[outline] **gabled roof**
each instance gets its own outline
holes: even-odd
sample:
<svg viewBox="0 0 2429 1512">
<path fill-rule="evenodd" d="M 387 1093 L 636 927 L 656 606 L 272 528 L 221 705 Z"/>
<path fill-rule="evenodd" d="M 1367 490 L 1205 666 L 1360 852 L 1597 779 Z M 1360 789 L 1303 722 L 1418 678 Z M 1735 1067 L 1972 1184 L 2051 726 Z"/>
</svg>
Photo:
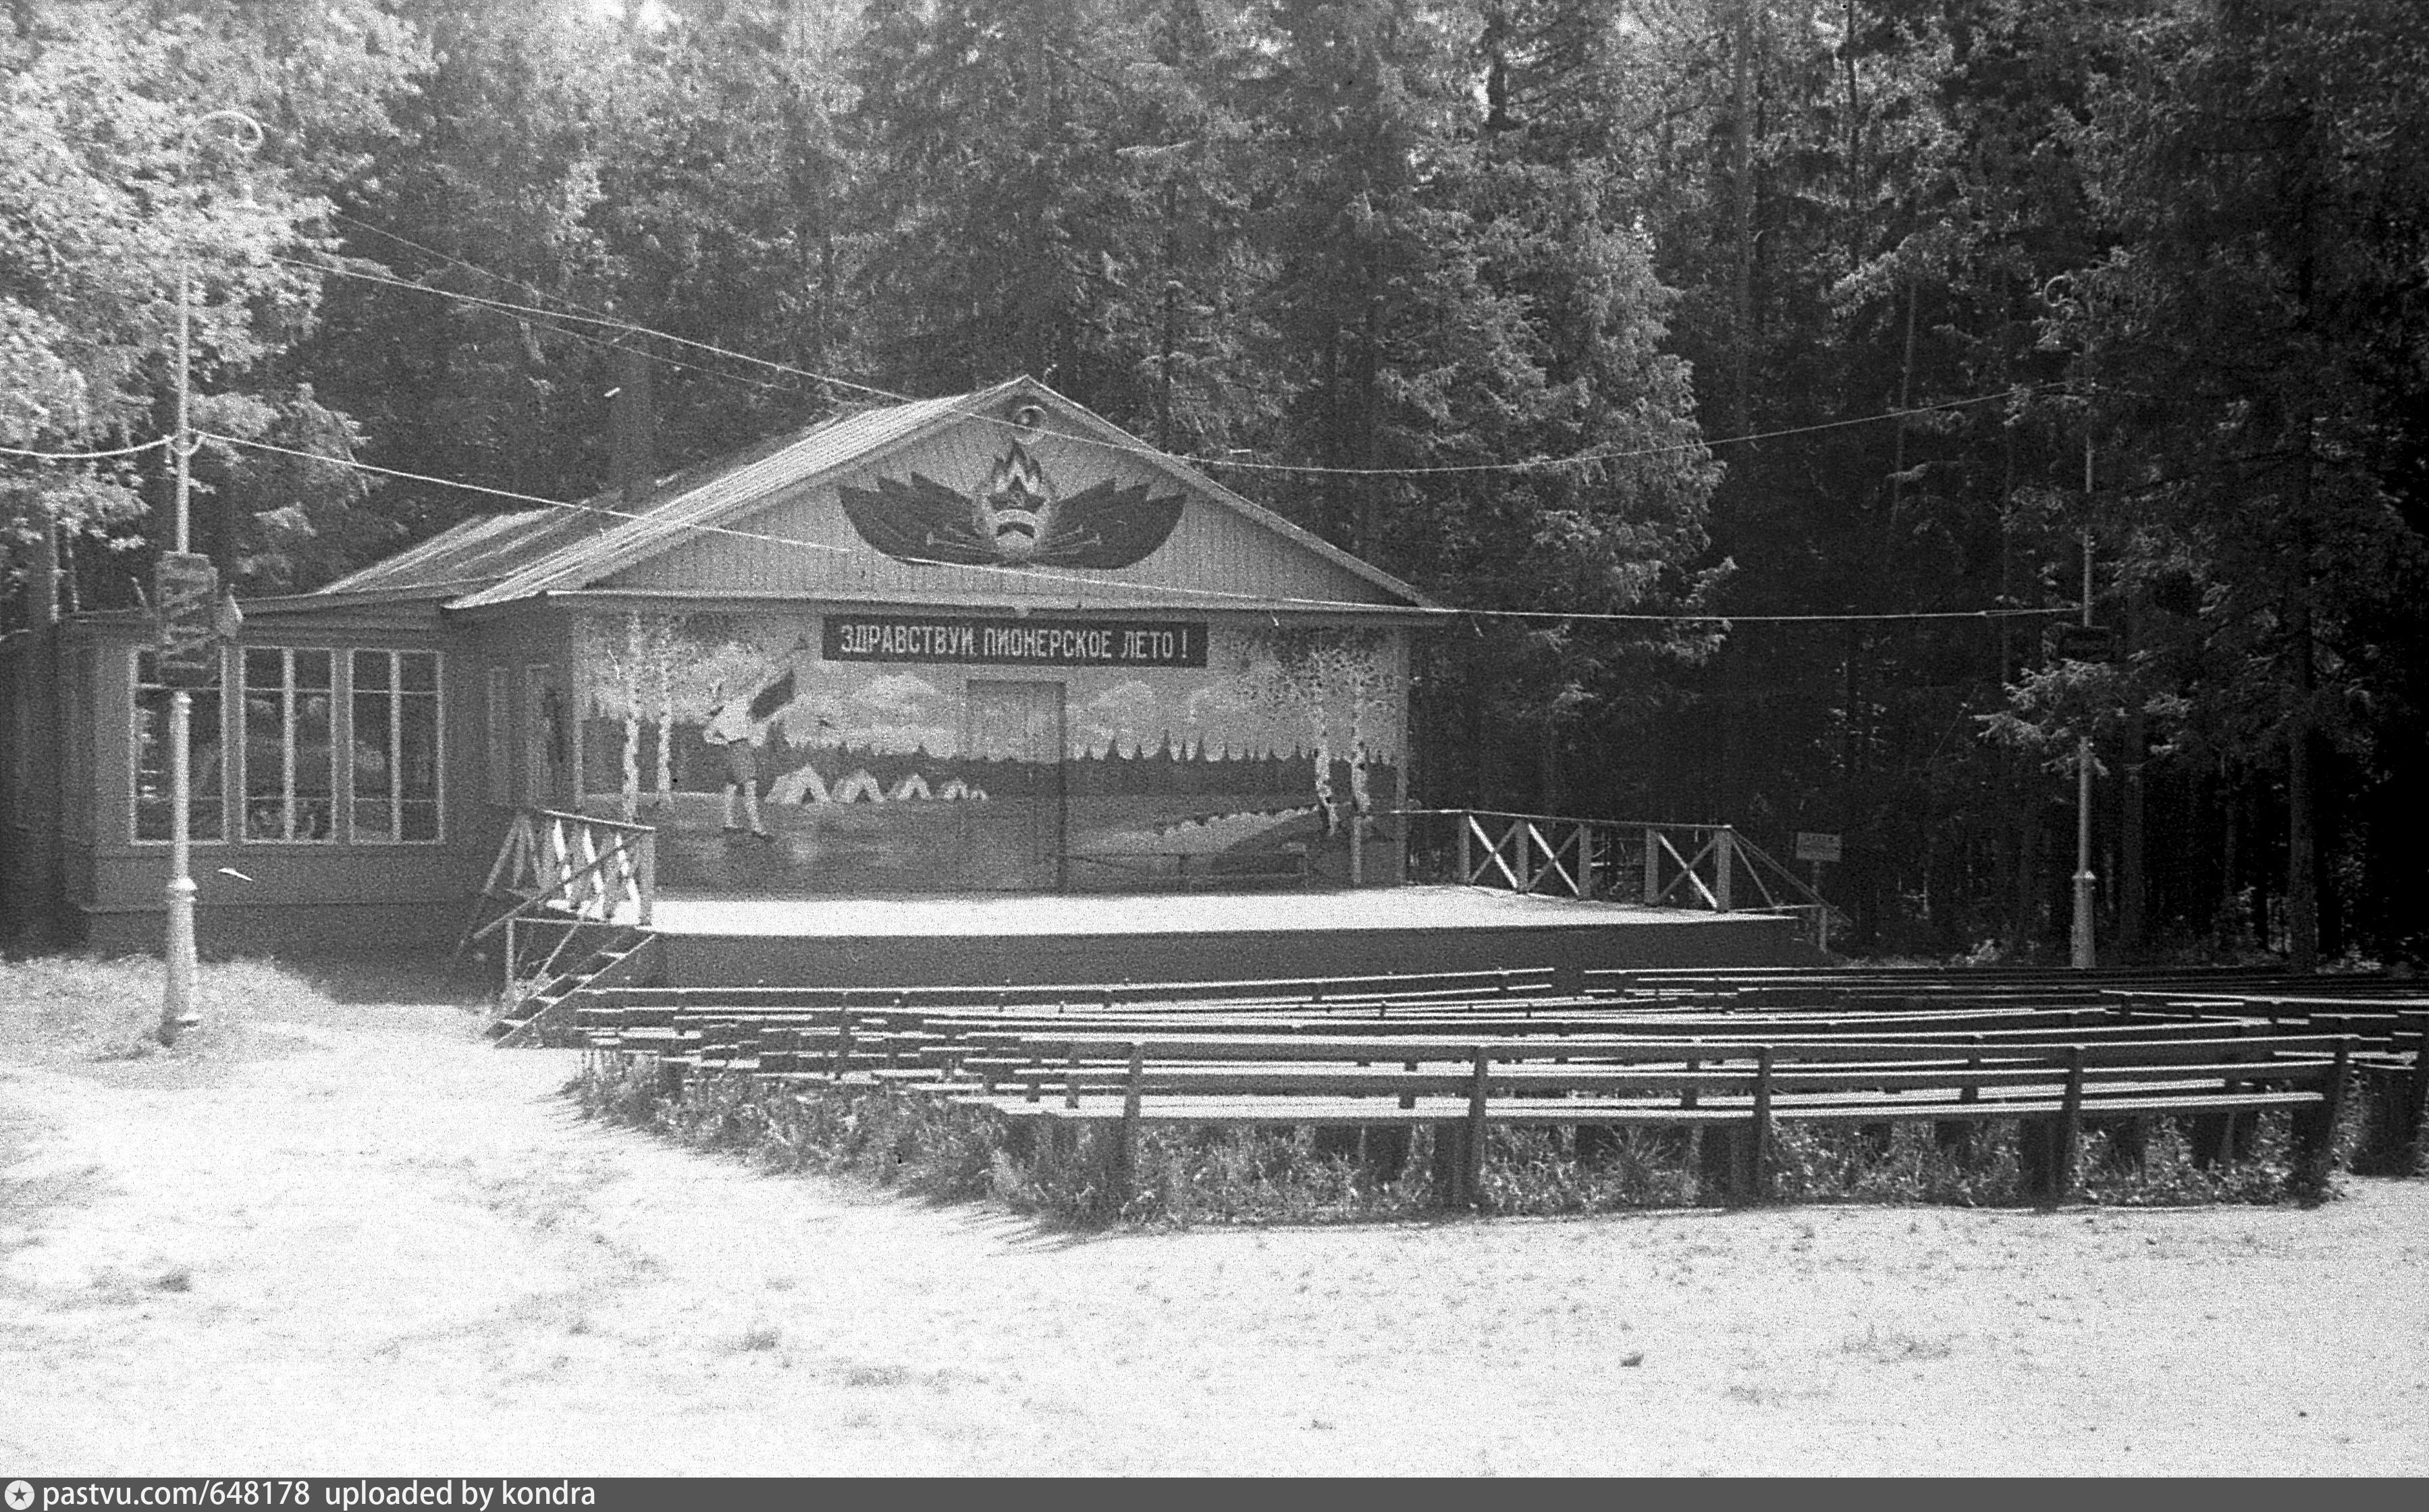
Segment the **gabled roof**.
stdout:
<svg viewBox="0 0 2429 1512">
<path fill-rule="evenodd" d="M 438 590 L 452 597 L 471 587 L 484 603 L 525 596 L 523 592 L 494 593 L 537 571 L 547 578 L 638 536 L 656 536 L 671 544 L 702 511 L 758 496 L 799 478 L 823 471 L 907 434 L 962 401 L 932 400 L 853 412 L 662 479 L 639 506 L 627 506 L 613 490 L 577 503 L 476 518 L 459 523 L 421 544 L 332 583 L 318 591 L 328 595 Z"/>
<path fill-rule="evenodd" d="M 969 418 L 994 413 L 1014 396 L 1033 397 L 1064 420 L 1174 476 L 1188 488 L 1382 589 L 1405 606 L 1432 607 L 1418 590 L 1336 548 L 1139 440 L 1031 378 L 1020 377 L 972 393 L 860 410 L 662 480 L 639 505 L 628 506 L 613 492 L 560 506 L 478 518 L 452 527 L 423 543 L 341 579 L 310 596 L 444 597 L 450 609 L 486 608 L 551 594 L 591 590 L 612 575 L 748 517 L 778 496 L 853 468 Z"/>
</svg>

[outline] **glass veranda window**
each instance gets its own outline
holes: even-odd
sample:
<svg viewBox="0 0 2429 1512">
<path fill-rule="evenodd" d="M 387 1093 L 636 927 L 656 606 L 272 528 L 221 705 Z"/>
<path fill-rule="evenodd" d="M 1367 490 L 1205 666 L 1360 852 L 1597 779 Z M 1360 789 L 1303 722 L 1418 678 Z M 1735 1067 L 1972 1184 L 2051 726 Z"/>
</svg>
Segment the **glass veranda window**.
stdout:
<svg viewBox="0 0 2429 1512">
<path fill-rule="evenodd" d="M 352 652 L 352 837 L 361 843 L 427 843 L 440 840 L 441 769 L 438 652 L 358 650 Z"/>
<path fill-rule="evenodd" d="M 132 833 L 138 842 L 167 842 L 173 827 L 171 755 L 169 741 L 171 689 L 160 682 L 157 656 L 148 649 L 135 652 L 133 725 L 134 753 Z M 194 841 L 217 841 L 224 838 L 222 693 L 216 680 L 210 686 L 190 689 L 189 831 Z"/>
<path fill-rule="evenodd" d="M 245 797 L 243 835 L 247 841 L 332 842 L 336 837 L 333 771 L 334 654 L 331 650 L 253 648 L 242 652 Z"/>
</svg>

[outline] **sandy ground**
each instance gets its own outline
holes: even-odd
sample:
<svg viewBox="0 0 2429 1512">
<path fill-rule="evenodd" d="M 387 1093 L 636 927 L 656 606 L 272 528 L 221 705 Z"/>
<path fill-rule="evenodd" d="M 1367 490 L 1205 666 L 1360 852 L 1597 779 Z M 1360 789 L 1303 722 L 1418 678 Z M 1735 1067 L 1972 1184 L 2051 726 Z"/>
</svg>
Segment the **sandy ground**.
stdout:
<svg viewBox="0 0 2429 1512">
<path fill-rule="evenodd" d="M 463 1010 L 431 1003 L 347 1007 L 232 1031 L 208 1060 L 103 1062 L 19 1052 L 0 1004 L 0 1473 L 1591 1472 L 2413 1472 L 2429 1468 L 2429 1183 L 2362 1182 L 2324 1208 L 2031 1213 L 1845 1208 L 1404 1226 L 1066 1236 L 983 1208 L 938 1208 L 814 1179 L 771 1176 L 580 1119 L 557 1094 L 572 1057 L 487 1050 Z"/>
</svg>

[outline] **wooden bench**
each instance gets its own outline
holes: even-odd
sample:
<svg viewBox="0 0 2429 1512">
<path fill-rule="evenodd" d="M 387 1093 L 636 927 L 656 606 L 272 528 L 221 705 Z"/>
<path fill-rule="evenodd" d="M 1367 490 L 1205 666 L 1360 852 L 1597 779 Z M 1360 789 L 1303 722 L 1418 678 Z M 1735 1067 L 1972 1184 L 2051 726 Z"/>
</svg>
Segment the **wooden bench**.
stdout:
<svg viewBox="0 0 2429 1512">
<path fill-rule="evenodd" d="M 2187 1116 L 2222 1126 L 2235 1114 L 2290 1109 L 2305 1180 L 2322 1175 L 2348 1070 L 2400 1052 L 2358 1048 L 2351 1033 L 2289 1031 L 2285 1015 L 2217 1014 L 2221 1000 L 2134 987 L 2059 992 L 2027 978 L 1991 990 L 1815 990 L 1784 975 L 1762 978 L 1759 993 L 1552 994 L 1549 971 L 1015 988 L 620 990 L 583 1012 L 595 1051 L 654 1062 L 669 1086 L 697 1072 L 941 1098 L 1026 1125 L 1115 1125 L 1115 1174 L 1130 1182 L 1144 1124 L 1436 1129 L 1443 1193 L 1457 1206 L 1473 1206 L 1489 1126 L 1682 1128 L 1720 1142 L 1739 1192 L 1769 1195 L 1771 1130 L 1781 1121 L 1965 1127 L 1988 1119 L 2023 1119 L 2045 1196 L 2070 1193 L 2083 1120 Z M 2311 1030 L 2381 1029 L 2379 999 L 2363 1006 L 2312 1004 L 2298 1025 Z M 2417 1069 L 2429 1012 L 2390 1002 L 2394 1034 Z"/>
<path fill-rule="evenodd" d="M 2296 1155 L 2305 1180 L 2322 1178 L 2352 1050 L 2347 1036 L 2236 1036 L 2212 1040 L 1963 1048 L 1859 1042 L 1769 1044 L 1627 1040 L 1553 1044 L 1532 1040 L 1452 1044 L 1397 1039 L 1341 1040 L 1293 1045 L 1294 1060 L 1276 1059 L 1265 1040 L 1063 1040 L 1035 1046 L 1066 1057 L 1062 1067 L 1040 1066 L 1022 1093 L 946 1093 L 1007 1118 L 1116 1125 L 1109 1178 L 1118 1195 L 1134 1183 L 1138 1130 L 1144 1124 L 1341 1126 L 1432 1125 L 1458 1152 L 1445 1194 L 1451 1207 L 1476 1206 L 1490 1126 L 1735 1129 L 1745 1190 L 1759 1200 L 1771 1194 L 1771 1130 L 1780 1119 L 1866 1124 L 2018 1119 L 2044 1122 L 2048 1198 L 2072 1195 L 2083 1120 L 2290 1109 L 2296 1114 Z M 1047 1099 L 1059 1075 L 1062 1096 Z M 1123 1050 L 1112 1066 L 1101 1052 Z"/>
<path fill-rule="evenodd" d="M 718 1010 L 651 1007 L 591 1011 L 584 1024 L 594 1051 L 657 1057 L 675 1081 L 689 1069 L 818 1075 L 832 1082 L 862 1071 L 924 1068 L 989 1083 L 1038 1060 L 1040 1044 L 1068 1045 L 1088 1038 L 1105 1045 L 1185 1035 L 1250 1037 L 1276 1059 L 1332 1057 L 1320 1041 L 1389 1032 L 1396 1044 L 1434 1035 L 1441 1044 L 1468 1044 L 1482 1036 L 1504 1036 L 1576 1049 L 1578 1037 L 1700 1037 L 1727 1041 L 1862 1037 L 1917 1044 L 2029 1044 L 2068 1041 L 2148 1043 L 2261 1030 L 2259 1025 L 2207 1024 L 2189 1019 L 2128 1022 L 2090 1010 L 2042 1011 L 2003 1010 L 1978 1013 L 1731 1015 L 1541 1011 L 1541 1003 L 1524 1002 L 1519 1012 L 1422 1005 L 1412 1011 L 1264 1013 L 1093 1011 L 1074 1014 L 946 1013 L 844 1009 Z"/>
<path fill-rule="evenodd" d="M 899 987 L 756 986 L 752 987 L 610 987 L 586 993 L 583 1001 L 587 1008 L 870 1008 L 962 1010 L 1093 1005 L 1105 1006 L 1262 1001 L 1319 1003 L 1343 999 L 1434 994 L 1491 997 L 1550 994 L 1555 975 L 1552 967 L 1539 967 L 1315 977 L 1031 984 L 949 984 Z"/>
</svg>

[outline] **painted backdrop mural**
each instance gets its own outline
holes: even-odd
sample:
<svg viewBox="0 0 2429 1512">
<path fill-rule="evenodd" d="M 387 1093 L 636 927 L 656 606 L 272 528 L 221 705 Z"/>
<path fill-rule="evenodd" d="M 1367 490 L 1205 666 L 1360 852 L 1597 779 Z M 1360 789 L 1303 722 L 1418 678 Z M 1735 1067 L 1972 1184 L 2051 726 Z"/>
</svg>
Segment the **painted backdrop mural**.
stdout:
<svg viewBox="0 0 2429 1512">
<path fill-rule="evenodd" d="M 1403 726 L 1401 647 L 1388 633 L 1165 620 L 1132 622 L 844 615 L 828 616 L 593 616 L 583 620 L 585 807 L 660 827 L 660 880 L 667 886 L 763 892 L 1136 886 L 1146 874 L 1264 872 L 1292 847 L 1305 847 L 1318 876 L 1347 880 L 1350 849 L 1370 847 L 1369 879 L 1385 877 L 1397 826 L 1375 816 L 1396 804 Z"/>
</svg>

